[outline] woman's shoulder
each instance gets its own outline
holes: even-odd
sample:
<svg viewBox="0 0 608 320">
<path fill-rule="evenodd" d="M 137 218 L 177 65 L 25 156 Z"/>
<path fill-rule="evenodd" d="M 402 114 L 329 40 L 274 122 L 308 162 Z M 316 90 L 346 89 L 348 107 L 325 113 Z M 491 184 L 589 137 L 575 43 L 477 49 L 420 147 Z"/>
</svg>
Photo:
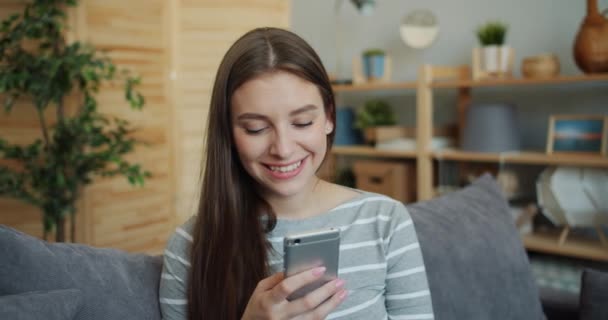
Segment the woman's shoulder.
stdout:
<svg viewBox="0 0 608 320">
<path fill-rule="evenodd" d="M 169 238 L 166 248 L 165 253 L 168 251 L 176 254 L 180 254 L 187 253 L 193 241 L 193 232 L 194 226 L 196 222 L 196 216 L 191 216 L 188 220 L 181 225 L 176 228 Z"/>
<path fill-rule="evenodd" d="M 348 200 L 343 202 L 334 208 L 333 210 L 343 210 L 357 208 L 375 211 L 391 211 L 405 209 L 403 203 L 388 196 L 383 194 L 357 189 L 344 187 L 351 191 L 354 196 L 351 196 Z"/>
<path fill-rule="evenodd" d="M 359 196 L 334 208 L 335 211 L 340 211 L 356 213 L 358 216 L 378 219 L 386 222 L 391 221 L 394 223 L 398 223 L 412 219 L 404 203 L 389 196 L 383 194 L 361 190 L 353 189 L 360 193 Z"/>
</svg>

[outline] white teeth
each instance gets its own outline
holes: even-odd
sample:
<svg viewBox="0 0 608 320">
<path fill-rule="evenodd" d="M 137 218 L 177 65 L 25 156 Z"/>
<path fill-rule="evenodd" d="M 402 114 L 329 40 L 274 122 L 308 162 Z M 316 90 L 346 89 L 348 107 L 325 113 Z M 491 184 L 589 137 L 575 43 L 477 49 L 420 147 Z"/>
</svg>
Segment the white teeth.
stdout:
<svg viewBox="0 0 608 320">
<path fill-rule="evenodd" d="M 288 172 L 295 170 L 301 165 L 302 161 L 298 161 L 298 162 L 288 166 L 279 167 L 277 166 L 270 166 L 270 168 L 272 171 L 285 173 Z"/>
</svg>

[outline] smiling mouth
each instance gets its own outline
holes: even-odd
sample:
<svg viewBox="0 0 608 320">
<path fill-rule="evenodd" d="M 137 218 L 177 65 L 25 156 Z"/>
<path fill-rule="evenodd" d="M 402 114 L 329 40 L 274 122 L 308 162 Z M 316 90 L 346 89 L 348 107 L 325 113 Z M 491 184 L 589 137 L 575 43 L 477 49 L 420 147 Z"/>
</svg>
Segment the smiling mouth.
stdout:
<svg viewBox="0 0 608 320">
<path fill-rule="evenodd" d="M 291 172 L 298 169 L 301 165 L 303 161 L 304 160 L 301 160 L 297 162 L 287 166 L 271 166 L 267 165 L 267 166 L 271 171 L 275 172 L 286 173 Z"/>
</svg>

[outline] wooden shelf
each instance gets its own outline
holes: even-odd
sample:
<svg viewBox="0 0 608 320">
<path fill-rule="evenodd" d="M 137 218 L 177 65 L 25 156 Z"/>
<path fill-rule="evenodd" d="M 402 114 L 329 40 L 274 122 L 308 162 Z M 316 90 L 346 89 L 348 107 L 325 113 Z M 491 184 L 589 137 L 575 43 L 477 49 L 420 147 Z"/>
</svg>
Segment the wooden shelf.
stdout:
<svg viewBox="0 0 608 320">
<path fill-rule="evenodd" d="M 335 155 L 345 155 L 356 156 L 375 157 L 392 158 L 407 159 L 415 159 L 417 156 L 417 152 L 414 150 L 408 151 L 386 150 L 382 150 L 367 146 L 333 146 L 331 152 Z"/>
<path fill-rule="evenodd" d="M 431 150 L 433 134 L 433 90 L 439 88 L 447 88 L 458 89 L 458 100 L 456 104 L 458 112 L 458 124 L 463 126 L 467 109 L 472 100 L 472 88 L 520 86 L 558 86 L 568 84 L 581 84 L 608 85 L 608 73 L 592 75 L 565 75 L 548 78 L 503 78 L 476 80 L 470 78 L 470 66 L 447 66 L 425 65 L 419 69 L 417 81 L 385 83 L 370 83 L 358 85 L 333 85 L 334 92 L 359 92 L 389 90 L 415 90 L 417 102 L 416 107 L 417 143 L 420 149 L 403 151 L 393 150 L 380 150 L 367 146 L 334 146 L 331 153 L 333 157 L 346 156 L 415 160 L 417 181 L 416 185 L 418 201 L 428 200 L 433 197 L 434 166 L 432 162 L 445 160 L 475 162 L 520 164 L 548 166 L 553 165 L 582 166 L 608 168 L 608 157 L 599 155 L 579 154 L 546 154 L 544 150 L 501 153 L 491 153 L 469 152 L 457 149 Z M 547 233 L 537 233 L 523 236 L 523 243 L 528 250 L 579 258 L 602 261 L 608 261 L 608 247 L 602 246 L 600 242 L 570 235 L 563 245 L 558 244 L 559 234 Z"/>
<path fill-rule="evenodd" d="M 332 85 L 334 91 L 339 92 L 351 92 L 360 91 L 383 90 L 408 89 L 417 89 L 417 81 L 408 81 L 406 82 L 394 82 L 384 83 L 380 82 L 376 83 L 370 83 L 354 85 Z"/>
<path fill-rule="evenodd" d="M 577 154 L 554 154 L 550 155 L 543 152 L 536 152 L 532 151 L 518 152 L 492 153 L 470 152 L 452 149 L 432 152 L 434 159 L 439 160 L 469 161 L 478 162 L 494 162 L 545 165 L 567 165 L 578 166 L 599 167 L 608 168 L 608 157 L 599 155 Z"/>
<path fill-rule="evenodd" d="M 558 242 L 559 234 L 555 233 L 535 233 L 522 236 L 524 245 L 528 250 L 571 257 L 575 257 L 598 261 L 608 261 L 608 247 L 604 246 L 598 241 L 594 241 L 590 239 L 585 239 L 577 238 L 573 236 L 569 236 L 563 245 L 559 245 Z"/>
<path fill-rule="evenodd" d="M 431 83 L 431 87 L 436 88 L 451 88 L 474 87 L 510 86 L 513 85 L 533 85 L 556 84 L 602 81 L 608 81 L 608 73 L 603 74 L 562 76 L 547 78 L 504 78 L 475 80 L 470 79 L 460 80 L 455 80 L 435 81 Z"/>
</svg>

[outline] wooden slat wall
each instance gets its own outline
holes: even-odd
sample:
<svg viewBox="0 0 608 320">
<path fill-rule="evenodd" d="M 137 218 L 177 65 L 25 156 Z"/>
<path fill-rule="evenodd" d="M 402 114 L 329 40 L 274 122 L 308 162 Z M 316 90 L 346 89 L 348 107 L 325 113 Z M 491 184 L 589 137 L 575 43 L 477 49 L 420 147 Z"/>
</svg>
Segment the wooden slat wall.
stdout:
<svg viewBox="0 0 608 320">
<path fill-rule="evenodd" d="M 97 97 L 103 112 L 128 119 L 141 130 L 139 136 L 153 144 L 149 147 L 140 147 L 130 159 L 141 163 L 155 175 L 148 180 L 144 188 L 133 188 L 122 178 L 100 180 L 85 190 L 79 213 L 79 241 L 97 246 L 118 248 L 134 252 L 160 253 L 164 247 L 166 239 L 176 226 L 191 216 L 195 209 L 202 156 L 204 131 L 211 89 L 217 68 L 224 53 L 237 38 L 250 29 L 261 26 L 288 27 L 289 0 L 85 0 L 71 12 L 70 19 L 73 28 L 69 38 L 90 42 L 101 49 L 107 50 L 117 65 L 134 70 L 143 77 L 143 85 L 139 88 L 148 100 L 143 112 L 131 111 L 123 100 L 121 86 L 105 86 Z M 40 136 L 36 117 L 31 106 L 19 106 L 9 117 L 0 112 L 0 135 L 13 141 L 29 142 Z M 42 236 L 40 213 L 35 209 L 13 200 L 0 199 L 0 222 L 37 236 Z M 21 9 L 21 0 L 0 0 L 0 18 Z"/>
<path fill-rule="evenodd" d="M 175 27 L 179 39 L 175 49 L 176 83 L 176 117 L 177 155 L 177 222 L 180 223 L 188 219 L 196 209 L 199 179 L 201 169 L 204 131 L 206 126 L 208 107 L 215 74 L 222 57 L 232 43 L 244 33 L 256 27 L 271 26 L 287 28 L 289 23 L 289 0 L 232 0 L 224 1 L 184 0 L 179 2 Z"/>
<path fill-rule="evenodd" d="M 143 188 L 130 186 L 124 177 L 101 179 L 85 191 L 85 208 L 87 215 L 88 241 L 95 246 L 120 248 L 131 251 L 161 252 L 174 223 L 174 188 L 172 128 L 173 107 L 170 94 L 169 65 L 171 59 L 168 34 L 170 22 L 165 10 L 168 2 L 164 0 L 86 0 L 77 8 L 78 38 L 91 43 L 100 49 L 108 51 L 110 56 L 117 65 L 134 71 L 142 77 L 142 85 L 138 88 L 147 100 L 142 112 L 131 110 L 124 100 L 123 85 L 107 85 L 99 91 L 98 100 L 103 112 L 130 120 L 132 124 L 140 130 L 137 136 L 150 143 L 150 146 L 142 146 L 128 159 L 141 163 L 143 167 L 151 171 L 153 176 L 147 180 Z"/>
</svg>

